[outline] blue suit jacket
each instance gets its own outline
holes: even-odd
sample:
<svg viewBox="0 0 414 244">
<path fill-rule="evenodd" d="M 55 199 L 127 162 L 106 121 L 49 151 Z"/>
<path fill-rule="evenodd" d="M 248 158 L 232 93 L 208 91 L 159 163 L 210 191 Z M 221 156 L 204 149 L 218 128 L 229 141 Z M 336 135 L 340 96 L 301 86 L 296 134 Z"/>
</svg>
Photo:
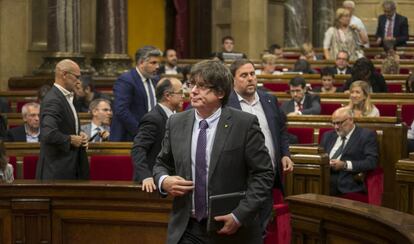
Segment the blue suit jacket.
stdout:
<svg viewBox="0 0 414 244">
<path fill-rule="evenodd" d="M 365 191 L 365 187 L 363 182 L 356 182 L 353 177 L 360 172 L 365 172 L 370 170 L 374 170 L 377 166 L 378 156 L 378 146 L 375 131 L 364 128 L 356 127 L 345 147 L 340 159 L 344 162 L 348 160 L 352 162 L 352 171 L 331 171 L 331 187 L 336 187 L 332 192 L 342 193 L 357 192 Z M 328 154 L 330 153 L 338 137 L 336 131 L 332 130 L 324 134 L 321 143 L 321 145 Z"/>
<path fill-rule="evenodd" d="M 279 109 L 277 98 L 261 90 L 257 90 L 258 95 L 266 117 L 268 124 L 270 130 L 272 135 L 274 147 L 276 164 L 275 170 L 276 170 L 274 183 L 274 187 L 281 189 L 283 193 L 282 175 L 282 171 L 281 158 L 284 156 L 290 156 L 289 149 L 289 142 L 286 124 L 286 117 L 284 113 Z M 232 91 L 229 98 L 227 105 L 228 106 L 241 110 L 241 106 L 236 93 Z"/>
<path fill-rule="evenodd" d="M 111 127 L 110 141 L 132 141 L 138 131 L 139 122 L 144 114 L 148 112 L 147 97 L 143 83 L 135 67 L 134 68 L 120 76 L 116 81 L 113 87 L 114 100 L 113 107 L 113 117 Z M 155 88 L 156 81 L 152 80 Z"/>
<path fill-rule="evenodd" d="M 396 46 L 405 46 L 407 41 L 409 37 L 408 25 L 408 21 L 406 17 L 402 16 L 403 15 L 396 14 L 395 18 L 393 31 L 393 35 L 396 39 Z M 377 31 L 376 32 L 376 37 L 382 38 L 382 40 L 384 40 L 385 32 L 386 19 L 387 19 L 385 15 L 380 15 L 378 19 Z M 382 47 L 382 42 L 381 45 Z"/>
</svg>

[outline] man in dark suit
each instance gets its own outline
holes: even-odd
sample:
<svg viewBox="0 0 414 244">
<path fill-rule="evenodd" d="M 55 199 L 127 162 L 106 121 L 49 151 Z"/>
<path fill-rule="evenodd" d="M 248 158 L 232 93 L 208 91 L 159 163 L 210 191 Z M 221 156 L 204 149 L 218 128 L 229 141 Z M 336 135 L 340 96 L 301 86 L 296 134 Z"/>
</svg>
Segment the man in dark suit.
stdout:
<svg viewBox="0 0 414 244">
<path fill-rule="evenodd" d="M 378 145 L 375 131 L 358 127 L 354 124 L 352 111 L 347 108 L 339 108 L 332 114 L 332 123 L 335 130 L 330 131 L 325 133 L 320 144 L 329 155 L 331 168 L 330 189 L 330 195 L 338 195 L 353 192 L 366 192 L 362 174 L 370 170 L 374 170 L 377 166 L 378 156 Z"/>
<path fill-rule="evenodd" d="M 290 88 L 290 92 L 292 99 L 284 102 L 281 106 L 281 108 L 287 116 L 298 115 L 319 115 L 321 109 L 320 104 L 320 100 L 319 96 L 315 95 L 307 94 L 306 91 L 306 80 L 302 77 L 298 76 L 291 79 L 289 83 Z"/>
<path fill-rule="evenodd" d="M 164 64 L 159 68 L 158 73 L 159 75 L 166 74 L 178 74 L 182 73 L 182 68 L 176 65 L 178 61 L 176 51 L 173 49 L 166 49 L 164 53 Z"/>
<path fill-rule="evenodd" d="M 291 172 L 293 169 L 293 163 L 290 158 L 289 147 L 289 141 L 287 131 L 285 114 L 279 109 L 277 99 L 275 96 L 270 95 L 263 91 L 257 89 L 257 80 L 255 72 L 254 65 L 251 61 L 244 59 L 234 61 L 230 68 L 232 74 L 234 78 L 233 85 L 234 89 L 230 95 L 228 105 L 237 109 L 256 115 L 258 118 L 261 129 L 265 137 L 265 143 L 274 166 L 275 174 L 274 186 L 283 192 L 283 186 L 282 181 L 283 177 L 283 173 Z M 262 227 L 265 228 L 270 217 L 273 204 L 272 190 L 270 191 L 268 201 L 264 206 L 261 217 L 262 219 Z"/>
<path fill-rule="evenodd" d="M 79 82 L 80 72 L 79 66 L 71 60 L 67 59 L 61 61 L 56 65 L 55 74 L 55 82 L 53 86 L 42 101 L 40 116 L 41 116 L 40 123 L 41 143 L 39 160 L 37 165 L 36 176 L 37 179 L 89 179 L 89 165 L 85 149 L 88 145 L 88 138 L 86 134 L 80 131 L 80 126 L 79 119 L 73 104 L 73 92 L 75 85 Z"/>
<path fill-rule="evenodd" d="M 135 138 L 131 152 L 134 166 L 134 181 L 142 183 L 142 191 L 152 192 L 156 187 L 152 175 L 152 170 L 155 163 L 155 159 L 161 149 L 161 143 L 164 136 L 166 121 L 170 116 L 182 107 L 183 99 L 183 90 L 181 81 L 175 78 L 163 78 L 158 83 L 156 89 L 156 95 L 158 103 L 151 111 L 144 115 L 140 122 L 139 130 Z"/>
<path fill-rule="evenodd" d="M 379 16 L 378 20 L 377 31 L 376 29 L 377 44 L 382 46 L 384 40 L 394 41 L 396 46 L 406 46 L 409 36 L 409 32 L 408 21 L 406 17 L 396 13 L 396 5 L 394 1 L 390 0 L 383 1 L 383 8 L 384 14 Z"/>
<path fill-rule="evenodd" d="M 347 75 L 352 73 L 352 69 L 349 65 L 349 55 L 347 51 L 343 50 L 338 52 L 336 58 L 335 62 L 335 66 L 331 67 L 329 67 L 331 73 L 332 73 L 335 75 Z"/>
<path fill-rule="evenodd" d="M 231 89 L 232 75 L 220 61 L 201 61 L 193 67 L 191 73 L 191 101 L 192 109 L 171 116 L 167 122 L 164 140 L 154 168 L 155 181 L 160 187 L 160 191 L 174 196 L 173 208 L 169 223 L 167 244 L 184 243 L 262 243 L 261 231 L 258 213 L 268 194 L 273 184 L 274 175 L 271 163 L 271 159 L 266 149 L 264 137 L 261 132 L 257 117 L 248 113 L 222 106 L 227 102 Z M 245 199 L 241 200 L 233 209 L 228 209 L 228 214 L 214 217 L 215 221 L 223 222 L 224 226 L 219 231 L 210 233 L 206 232 L 207 218 L 207 200 L 210 196 L 238 192 L 245 191 Z"/>
<path fill-rule="evenodd" d="M 114 96 L 113 111 L 114 112 L 111 127 L 110 141 L 132 141 L 138 131 L 139 122 L 143 115 L 152 109 L 156 104 L 154 88 L 158 79 L 157 72 L 162 54 L 162 52 L 154 47 L 150 46 L 145 46 L 136 51 L 136 67 L 125 73 L 120 76 L 115 83 L 113 89 Z"/>
<path fill-rule="evenodd" d="M 24 123 L 24 125 L 12 128 L 7 131 L 7 141 L 12 142 L 39 142 L 40 126 L 39 120 L 40 106 L 38 103 L 32 102 L 30 103 L 26 103 L 22 108 L 22 116 Z"/>
</svg>

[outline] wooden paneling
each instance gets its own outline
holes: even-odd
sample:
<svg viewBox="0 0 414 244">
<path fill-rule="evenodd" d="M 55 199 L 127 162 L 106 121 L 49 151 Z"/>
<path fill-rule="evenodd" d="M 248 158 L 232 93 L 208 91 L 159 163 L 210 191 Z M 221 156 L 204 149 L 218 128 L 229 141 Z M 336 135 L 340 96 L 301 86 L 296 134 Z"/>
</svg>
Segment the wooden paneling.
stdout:
<svg viewBox="0 0 414 244">
<path fill-rule="evenodd" d="M 407 213 L 414 214 L 414 153 L 411 153 L 409 158 L 399 160 L 396 165 L 396 173 L 397 195 L 397 209 Z"/>
</svg>

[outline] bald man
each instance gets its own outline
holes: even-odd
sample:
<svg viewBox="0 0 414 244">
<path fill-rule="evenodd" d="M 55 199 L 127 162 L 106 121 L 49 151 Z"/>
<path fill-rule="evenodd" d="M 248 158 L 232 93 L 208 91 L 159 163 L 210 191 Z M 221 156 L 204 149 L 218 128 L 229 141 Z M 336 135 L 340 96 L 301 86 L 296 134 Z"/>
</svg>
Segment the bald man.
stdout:
<svg viewBox="0 0 414 244">
<path fill-rule="evenodd" d="M 144 191 L 151 192 L 156 189 L 152 175 L 152 169 L 155 163 L 155 159 L 161 149 L 161 143 L 164 136 L 166 121 L 170 116 L 182 107 L 183 99 L 183 91 L 182 84 L 177 78 L 163 78 L 157 84 L 155 93 L 158 103 L 149 113 L 145 114 L 140 122 L 138 132 L 135 138 L 131 153 L 134 165 L 134 180 L 142 183 L 142 190 Z"/>
<path fill-rule="evenodd" d="M 73 91 L 76 85 L 80 82 L 79 78 L 81 74 L 79 66 L 73 61 L 65 58 L 56 65 L 55 74 L 55 81 L 53 86 L 42 101 L 40 115 L 40 130 L 41 136 L 40 141 L 41 143 L 39 160 L 37 166 L 36 179 L 89 179 L 89 166 L 85 149 L 88 145 L 88 136 L 80 130 L 80 126 L 79 119 L 73 104 Z"/>
</svg>

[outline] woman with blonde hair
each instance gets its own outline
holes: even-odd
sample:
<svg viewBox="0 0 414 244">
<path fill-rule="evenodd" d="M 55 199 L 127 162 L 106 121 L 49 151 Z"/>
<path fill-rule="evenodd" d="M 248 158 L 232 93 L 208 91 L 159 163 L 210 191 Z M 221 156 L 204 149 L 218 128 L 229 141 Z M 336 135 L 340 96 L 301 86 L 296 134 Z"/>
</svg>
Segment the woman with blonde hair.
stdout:
<svg viewBox="0 0 414 244">
<path fill-rule="evenodd" d="M 370 87 L 368 83 L 364 81 L 359 80 L 352 83 L 350 87 L 350 102 L 348 106 L 353 112 L 355 117 L 379 117 L 380 115 L 379 111 L 376 106 L 371 103 L 370 96 Z"/>
<path fill-rule="evenodd" d="M 0 182 L 3 182 L 10 183 L 14 181 L 13 171 L 13 167 L 12 165 L 8 163 L 8 159 L 6 155 L 6 151 L 5 148 L 4 143 L 1 139 L 0 142 Z"/>
<path fill-rule="evenodd" d="M 350 25 L 350 21 L 351 17 L 350 11 L 344 8 L 339 8 L 336 12 L 335 22 L 334 26 L 330 27 L 325 33 L 323 45 L 324 51 L 324 55 L 326 59 L 334 59 L 339 51 L 344 50 L 349 53 L 349 59 L 353 61 L 363 56 L 363 51 L 360 46 L 359 43 L 363 45 L 368 42 L 366 35 L 364 35 L 358 27 Z"/>
<path fill-rule="evenodd" d="M 256 75 L 274 74 L 276 66 L 277 57 L 275 55 L 271 54 L 264 54 L 262 57 L 262 69 L 259 69 L 255 71 Z"/>
</svg>

